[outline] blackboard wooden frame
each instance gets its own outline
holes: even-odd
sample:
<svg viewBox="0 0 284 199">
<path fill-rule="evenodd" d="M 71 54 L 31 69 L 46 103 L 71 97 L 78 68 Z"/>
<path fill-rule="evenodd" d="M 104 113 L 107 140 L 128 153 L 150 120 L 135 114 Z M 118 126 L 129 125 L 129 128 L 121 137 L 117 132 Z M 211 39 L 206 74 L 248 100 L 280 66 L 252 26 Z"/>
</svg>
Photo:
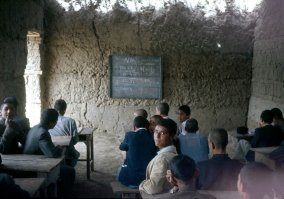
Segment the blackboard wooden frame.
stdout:
<svg viewBox="0 0 284 199">
<path fill-rule="evenodd" d="M 163 71 L 162 66 L 161 57 L 155 56 L 148 56 L 126 55 L 109 55 L 109 96 L 112 98 L 120 98 L 143 99 L 162 99 L 162 92 L 163 84 L 162 77 Z"/>
</svg>

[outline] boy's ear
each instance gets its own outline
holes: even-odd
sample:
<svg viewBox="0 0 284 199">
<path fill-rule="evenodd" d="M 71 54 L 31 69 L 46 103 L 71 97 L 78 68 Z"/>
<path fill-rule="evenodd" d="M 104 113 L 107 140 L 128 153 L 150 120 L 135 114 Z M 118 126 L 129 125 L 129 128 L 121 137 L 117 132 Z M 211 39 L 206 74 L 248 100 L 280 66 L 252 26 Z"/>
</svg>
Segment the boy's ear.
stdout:
<svg viewBox="0 0 284 199">
<path fill-rule="evenodd" d="M 173 175 L 171 175 L 172 183 L 173 184 L 176 186 L 177 186 L 177 178 Z"/>
<path fill-rule="evenodd" d="M 196 168 L 194 174 L 193 178 L 194 177 L 196 178 L 199 177 L 200 173 L 199 169 Z"/>
<path fill-rule="evenodd" d="M 212 142 L 211 141 L 212 149 L 215 149 L 216 147 L 214 143 Z"/>
</svg>

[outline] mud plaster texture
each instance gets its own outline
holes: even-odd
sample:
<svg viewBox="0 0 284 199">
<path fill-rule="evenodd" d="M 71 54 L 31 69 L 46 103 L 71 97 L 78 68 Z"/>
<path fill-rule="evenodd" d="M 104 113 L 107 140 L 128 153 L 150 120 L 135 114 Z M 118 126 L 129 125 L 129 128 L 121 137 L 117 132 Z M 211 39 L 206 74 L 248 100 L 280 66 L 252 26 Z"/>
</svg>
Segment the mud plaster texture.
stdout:
<svg viewBox="0 0 284 199">
<path fill-rule="evenodd" d="M 26 1 L 18 0 L 13 1 L 5 0 L 0 0 L 0 73 L 0 102 L 7 96 L 16 96 L 19 102 L 18 112 L 25 114 L 25 106 L 26 98 L 25 89 L 24 72 L 26 68 L 27 60 L 27 32 L 36 30 L 42 33 L 43 31 L 43 20 L 44 14 L 43 9 L 44 5 L 43 0 L 34 1 L 32 0 L 24 0 Z"/>
<path fill-rule="evenodd" d="M 253 39 L 255 17 L 242 16 L 228 12 L 216 18 L 205 18 L 200 10 L 190 10 L 182 4 L 174 5 L 158 11 L 152 8 L 148 8 L 138 13 L 133 13 L 117 4 L 109 13 L 99 13 L 92 7 L 75 12 L 66 12 L 55 2 L 51 0 L 46 2 L 44 45 L 45 49 L 43 106 L 48 107 L 53 106 L 54 101 L 59 98 L 65 99 L 68 104 L 67 114 L 75 119 L 79 126 L 94 126 L 108 135 L 119 138 L 124 135 L 124 126 L 131 126 L 134 110 L 138 108 L 145 108 L 153 116 L 157 104 L 161 101 L 167 101 L 171 108 L 169 116 L 176 120 L 176 109 L 183 104 L 189 104 L 192 109 L 192 116 L 199 121 L 201 131 L 207 134 L 212 127 L 223 127 L 231 129 L 241 125 L 245 125 L 250 92 Z M 113 99 L 108 96 L 109 67 L 108 60 L 110 54 L 143 55 L 153 55 L 162 57 L 163 65 L 163 100 L 124 99 Z M 217 48 L 217 43 L 221 44 L 221 48 Z"/>
<path fill-rule="evenodd" d="M 108 88 L 109 72 L 108 57 L 112 54 L 143 55 L 153 55 L 162 57 L 164 70 L 163 99 L 171 105 L 170 117 L 176 119 L 175 112 L 180 105 L 187 104 L 192 107 L 192 114 L 200 123 L 200 131 L 207 134 L 211 128 L 219 126 L 231 129 L 241 125 L 245 125 L 250 92 L 253 39 L 255 17 L 248 18 L 227 14 L 219 18 L 209 19 L 204 17 L 197 11 L 190 11 L 181 4 L 158 11 L 147 9 L 140 13 L 132 13 L 123 7 L 117 6 L 110 12 L 105 14 L 96 12 L 92 7 L 78 12 L 64 12 L 54 1 L 47 1 L 45 12 L 45 34 L 43 40 L 45 50 L 44 75 L 44 88 L 43 107 L 51 107 L 56 99 L 63 98 L 68 102 L 67 114 L 75 119 L 79 126 L 93 126 L 98 127 L 95 134 L 95 158 L 98 162 L 95 170 L 105 173 L 108 180 L 113 180 L 117 169 L 123 160 L 123 154 L 117 149 L 126 129 L 130 129 L 135 109 L 140 108 L 146 109 L 150 115 L 154 115 L 155 107 L 161 100 L 117 99 L 111 99 L 108 95 Z M 231 141 L 233 150 L 236 143 Z M 217 43 L 221 43 L 221 48 L 217 48 Z M 85 186 L 89 186 L 87 181 Z"/>
<path fill-rule="evenodd" d="M 270 109 L 276 107 L 280 108 L 284 113 L 284 59 L 283 55 L 284 51 L 284 21 L 282 20 L 284 16 L 284 2 L 280 0 L 276 0 L 274 1 L 264 1 L 259 19 L 255 31 L 254 55 L 253 60 L 252 87 L 252 92 L 249 105 L 248 118 L 248 126 L 253 128 L 257 126 L 261 112 L 266 109 Z"/>
<path fill-rule="evenodd" d="M 283 53 L 283 3 L 279 0 L 265 4 L 263 12 L 257 22 L 254 16 L 241 16 L 228 11 L 216 18 L 205 18 L 200 10 L 190 11 L 181 4 L 163 9 L 159 11 L 146 7 L 141 13 L 131 13 L 126 9 L 116 5 L 109 13 L 98 13 L 93 6 L 78 12 L 66 12 L 53 0 L 40 1 L 30 0 L 0 0 L 0 15 L 0 68 L 0 95 L 1 99 L 8 95 L 15 95 L 21 103 L 19 109 L 19 113 L 24 113 L 25 91 L 25 85 L 23 76 L 27 61 L 27 31 L 34 30 L 41 32 L 43 41 L 42 70 L 42 98 L 43 108 L 52 107 L 55 100 L 59 98 L 64 98 L 68 102 L 67 115 L 76 119 L 78 126 L 93 126 L 98 128 L 94 135 L 95 149 L 95 168 L 97 172 L 91 174 L 94 182 L 86 182 L 85 169 L 85 164 L 80 162 L 77 167 L 78 178 L 73 191 L 75 196 L 83 197 L 88 194 L 95 194 L 99 196 L 111 194 L 108 183 L 113 180 L 118 166 L 122 163 L 123 155 L 118 149 L 118 145 L 125 132 L 124 127 L 130 130 L 134 111 L 138 108 L 145 108 L 150 116 L 154 114 L 156 104 L 162 101 L 167 101 L 171 105 L 170 117 L 176 118 L 175 110 L 182 104 L 189 104 L 192 109 L 192 117 L 198 119 L 202 133 L 207 134 L 212 127 L 224 127 L 230 130 L 245 123 L 249 114 L 248 125 L 253 126 L 262 108 L 275 105 L 283 109 L 283 62 L 281 58 Z M 143 55 L 153 55 L 162 57 L 164 70 L 163 95 L 163 100 L 114 99 L 108 98 L 108 57 L 112 54 Z M 230 141 L 229 154 L 235 147 L 236 141 Z M 217 42 L 221 44 L 221 48 L 217 48 Z M 83 146 L 79 146 L 81 151 L 85 150 Z M 279 92 L 273 91 L 280 88 Z"/>
</svg>

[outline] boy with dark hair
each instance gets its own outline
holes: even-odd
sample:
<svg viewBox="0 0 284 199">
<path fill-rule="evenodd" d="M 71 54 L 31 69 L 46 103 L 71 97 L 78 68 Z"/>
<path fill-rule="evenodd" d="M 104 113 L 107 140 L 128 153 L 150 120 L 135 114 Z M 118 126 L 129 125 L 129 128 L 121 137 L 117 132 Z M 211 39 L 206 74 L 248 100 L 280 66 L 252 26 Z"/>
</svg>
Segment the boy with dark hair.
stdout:
<svg viewBox="0 0 284 199">
<path fill-rule="evenodd" d="M 153 135 L 154 131 L 154 130 L 156 126 L 161 119 L 163 119 L 162 116 L 158 115 L 154 115 L 150 117 L 149 126 L 149 130 Z"/>
<path fill-rule="evenodd" d="M 236 181 L 237 183 L 237 177 L 239 172 L 243 165 L 239 161 L 231 159 L 226 152 L 226 147 L 228 143 L 228 135 L 226 130 L 222 128 L 216 128 L 218 129 L 213 129 L 210 133 L 208 137 L 208 142 L 209 148 L 213 155 L 211 159 L 207 160 L 197 163 L 197 167 L 199 168 L 200 172 L 200 176 L 199 176 L 197 185 L 199 189 L 206 190 L 237 190 Z"/>
<path fill-rule="evenodd" d="M 274 198 L 273 195 L 274 197 L 273 189 L 276 187 L 273 187 L 273 171 L 263 164 L 258 162 L 249 162 L 242 168 L 238 176 L 238 180 L 237 184 L 238 190 L 241 195 L 243 199 L 257 199 L 270 198 Z"/>
<path fill-rule="evenodd" d="M 60 113 L 58 114 L 64 115 L 67 108 L 67 102 L 66 104 L 65 100 L 61 99 L 57 99 L 59 100 L 56 100 L 54 107 L 54 109 L 58 111 Z"/>
<path fill-rule="evenodd" d="M 148 126 L 148 122 L 146 118 L 142 116 L 136 116 L 133 123 L 134 127 L 134 131 L 130 132 L 127 132 L 123 141 L 120 145 L 119 149 L 127 152 L 125 161 L 120 170 L 118 174 L 118 180 L 123 184 L 132 188 L 137 188 L 141 181 L 145 179 L 146 168 L 149 162 L 155 157 L 156 153 L 156 149 L 153 137 L 146 127 Z"/>
<path fill-rule="evenodd" d="M 272 108 L 271 111 L 273 115 L 273 120 L 272 124 L 275 126 L 280 128 L 282 132 L 282 135 L 284 135 L 284 120 L 283 115 L 280 109 L 278 108 Z"/>
<path fill-rule="evenodd" d="M 208 156 L 209 152 L 208 143 L 207 137 L 197 132 L 199 129 L 197 120 L 193 118 L 186 120 L 185 128 L 186 132 L 186 134 L 185 135 L 181 134 L 178 136 L 180 147 L 181 153 L 187 155 L 193 159 L 197 162 L 208 160 Z"/>
<path fill-rule="evenodd" d="M 179 130 L 179 134 L 183 134 L 184 135 L 186 134 L 185 129 L 185 122 L 190 118 L 191 112 L 190 107 L 186 105 L 183 105 L 179 107 L 178 112 L 178 121 L 180 124 Z"/>
<path fill-rule="evenodd" d="M 18 143 L 20 142 L 23 147 L 25 143 L 25 141 L 26 135 L 18 123 L 14 120 L 16 113 L 16 108 L 13 102 L 11 101 L 6 101 L 1 105 L 1 109 L 0 130 L 0 153 L 9 154 L 21 153 L 23 148 L 19 148 Z"/>
<path fill-rule="evenodd" d="M 260 127 L 255 129 L 255 133 L 253 138 L 251 141 L 251 147 L 255 148 L 260 147 L 264 147 L 279 146 L 283 139 L 283 137 L 280 129 L 276 127 L 272 126 L 273 117 L 273 113 L 269 110 L 265 110 L 261 113 L 260 118 L 260 123 L 259 121 Z"/>
<path fill-rule="evenodd" d="M 161 115 L 164 119 L 168 118 L 168 115 L 170 108 L 168 104 L 169 103 L 164 102 L 162 103 L 160 103 L 156 108 L 156 113 L 157 115 Z"/>
<path fill-rule="evenodd" d="M 139 187 L 140 192 L 143 197 L 148 197 L 154 194 L 158 194 L 167 191 L 171 185 L 167 181 L 166 176 L 166 172 L 168 168 L 170 160 L 177 155 L 176 149 L 173 144 L 173 140 L 176 134 L 177 128 L 176 124 L 173 120 L 169 119 L 161 119 L 155 128 L 154 134 L 154 138 L 155 144 L 159 149 L 156 156 L 150 161 L 147 167 L 146 172 L 146 180 L 142 181 Z"/>
<path fill-rule="evenodd" d="M 198 193 L 195 186 L 195 182 L 198 175 L 198 171 L 195 164 L 194 160 L 189 157 L 185 155 L 179 155 L 174 157 L 173 157 L 169 165 L 169 169 L 167 172 L 167 180 L 175 187 L 168 193 L 155 195 L 154 199 L 155 198 L 171 198 L 176 199 L 174 198 L 183 199 L 189 198 L 200 199 L 214 199 L 215 197 L 210 195 Z"/>
<path fill-rule="evenodd" d="M 138 109 L 134 112 L 134 116 L 136 117 L 139 116 L 145 117 L 143 118 L 147 119 L 148 115 L 147 111 L 144 109 Z"/>
<path fill-rule="evenodd" d="M 69 146 L 67 147 L 65 155 L 66 159 L 66 164 L 71 166 L 74 167 L 77 163 L 80 153 L 76 150 L 74 146 L 79 140 L 77 128 L 75 120 L 71 118 L 67 117 L 64 116 L 67 108 L 67 103 L 62 99 L 58 99 L 60 100 L 56 100 L 54 107 L 54 108 L 58 113 L 59 114 L 57 122 L 54 128 L 48 130 L 51 136 L 72 136 L 72 138 Z"/>
<path fill-rule="evenodd" d="M 19 126 L 24 133 L 27 134 L 30 129 L 30 126 L 29 119 L 23 116 L 18 115 L 17 111 L 18 105 L 19 105 L 17 100 L 16 97 L 6 97 L 3 102 L 3 104 L 13 104 L 15 108 L 15 114 L 13 119 Z"/>
<path fill-rule="evenodd" d="M 29 132 L 27 136 L 26 144 L 24 150 L 24 154 L 44 155 L 50 158 L 57 158 L 63 156 L 64 150 L 60 147 L 54 145 L 49 134 L 48 130 L 54 128 L 57 122 L 59 114 L 55 109 L 47 109 L 42 112 L 41 116 L 40 123 L 32 128 Z M 66 194 L 66 191 L 71 188 L 74 183 L 75 179 L 75 168 L 65 165 L 61 165 L 60 170 L 60 182 L 58 186 L 60 187 L 59 191 L 63 191 L 59 193 Z"/>
<path fill-rule="evenodd" d="M 40 123 L 32 128 L 29 132 L 27 136 L 26 143 L 24 149 L 24 153 L 26 154 L 45 155 L 51 158 L 56 158 L 62 156 L 62 148 L 53 144 L 50 134 L 49 135 L 48 130 L 53 128 L 56 124 L 58 117 L 58 112 L 54 109 L 46 109 L 48 110 L 43 111 L 41 115 Z"/>
</svg>

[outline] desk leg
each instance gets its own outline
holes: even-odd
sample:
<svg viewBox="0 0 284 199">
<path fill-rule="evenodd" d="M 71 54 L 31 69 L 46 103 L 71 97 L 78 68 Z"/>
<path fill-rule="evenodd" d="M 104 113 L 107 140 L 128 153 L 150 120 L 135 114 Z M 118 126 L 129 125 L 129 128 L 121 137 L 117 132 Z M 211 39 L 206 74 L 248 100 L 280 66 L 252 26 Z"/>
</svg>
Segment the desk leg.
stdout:
<svg viewBox="0 0 284 199">
<path fill-rule="evenodd" d="M 93 136 L 91 138 L 91 171 L 94 172 L 94 149 Z"/>
<path fill-rule="evenodd" d="M 90 146 L 91 148 L 90 144 L 90 140 L 88 139 L 86 143 L 87 145 L 87 150 L 86 148 L 87 152 L 87 156 L 86 154 L 87 158 L 87 179 L 90 180 Z"/>
</svg>

